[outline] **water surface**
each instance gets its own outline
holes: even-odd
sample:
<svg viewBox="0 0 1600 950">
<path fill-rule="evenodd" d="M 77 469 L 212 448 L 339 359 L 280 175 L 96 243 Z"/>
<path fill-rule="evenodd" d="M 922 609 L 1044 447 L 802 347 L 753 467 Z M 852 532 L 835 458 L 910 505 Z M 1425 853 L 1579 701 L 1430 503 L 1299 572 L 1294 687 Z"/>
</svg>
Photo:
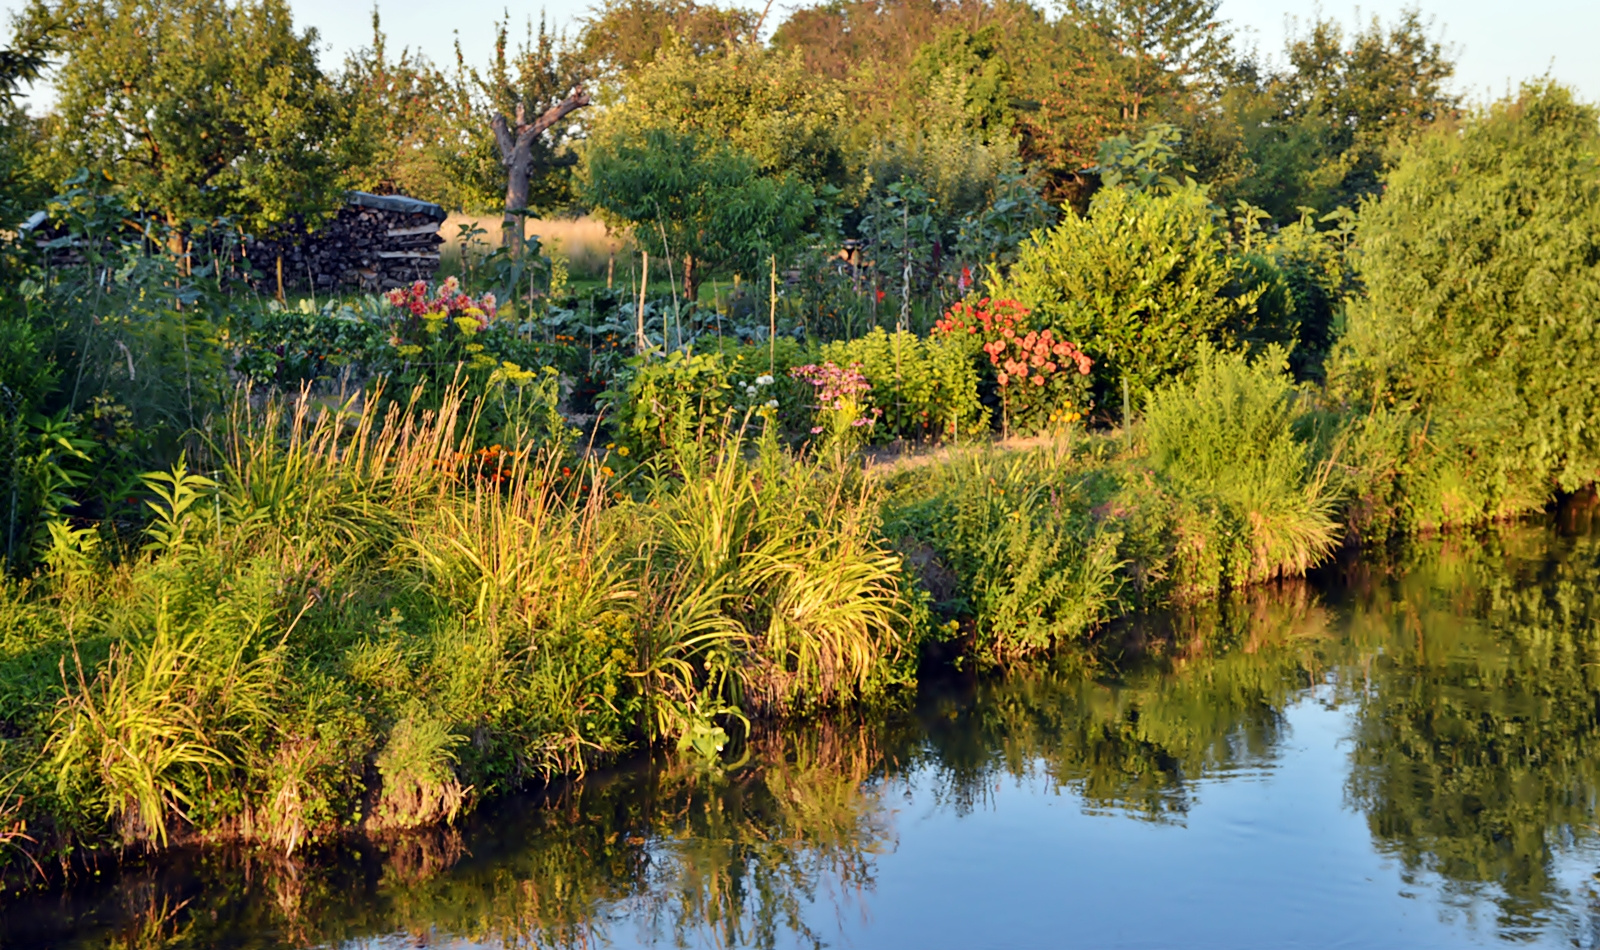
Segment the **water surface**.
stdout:
<svg viewBox="0 0 1600 950">
<path fill-rule="evenodd" d="M 8 947 L 916 947 L 920 948 L 1600 946 L 1600 841 L 1595 824 L 1600 758 L 1600 534 L 1567 526 L 1520 527 L 1417 544 L 1402 553 L 1352 562 L 1308 583 L 1253 591 L 1224 603 L 1128 624 L 1107 635 L 1109 660 L 1092 672 L 1068 659 L 990 680 L 930 683 L 909 709 L 831 719 L 753 740 L 720 769 L 659 761 L 483 810 L 461 827 L 298 859 L 224 851 L 185 854 L 67 891 L 29 897 L 0 907 L 0 945 Z"/>
</svg>

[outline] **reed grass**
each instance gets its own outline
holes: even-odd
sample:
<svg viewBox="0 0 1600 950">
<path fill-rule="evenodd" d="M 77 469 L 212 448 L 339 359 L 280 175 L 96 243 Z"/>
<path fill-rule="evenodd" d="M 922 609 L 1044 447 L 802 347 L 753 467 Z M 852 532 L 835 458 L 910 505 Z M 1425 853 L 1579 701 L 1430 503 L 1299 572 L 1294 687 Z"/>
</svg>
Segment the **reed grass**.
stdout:
<svg viewBox="0 0 1600 950">
<path fill-rule="evenodd" d="M 194 837 L 242 837 L 290 852 L 353 826 L 380 833 L 451 821 L 481 796 L 555 774 L 572 774 L 654 741 L 720 748 L 735 724 L 870 696 L 912 677 L 917 633 L 897 558 L 877 532 L 878 487 L 857 468 L 798 458 L 769 440 L 753 458 L 734 451 L 688 463 L 630 497 L 599 462 L 530 449 L 489 455 L 472 448 L 477 408 L 454 389 L 425 407 L 420 390 L 397 400 L 375 393 L 343 405 L 241 393 L 211 444 L 206 476 L 181 466 L 148 478 L 153 519 L 141 536 L 96 545 L 87 529 L 63 530 L 49 568 L 28 584 L 8 580 L 1 602 L 10 633 L 0 658 L 0 701 L 26 738 L 4 744 L 5 767 L 22 766 L 30 803 L 46 792 L 49 833 L 38 854 L 97 844 L 156 846 Z M 23 686 L 21 679 L 44 667 L 56 684 Z"/>
</svg>

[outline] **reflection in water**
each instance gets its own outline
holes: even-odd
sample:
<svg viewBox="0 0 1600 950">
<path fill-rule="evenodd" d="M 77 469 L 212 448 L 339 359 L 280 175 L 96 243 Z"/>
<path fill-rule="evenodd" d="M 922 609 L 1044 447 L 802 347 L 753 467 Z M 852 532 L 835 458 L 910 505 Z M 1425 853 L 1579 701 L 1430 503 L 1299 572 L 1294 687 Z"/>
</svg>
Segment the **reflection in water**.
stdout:
<svg viewBox="0 0 1600 950">
<path fill-rule="evenodd" d="M 1401 581 L 1366 587 L 1350 617 L 1350 636 L 1364 662 L 1346 680 L 1358 703 L 1349 796 L 1365 814 L 1377 847 L 1399 857 L 1409 874 L 1425 870 L 1439 875 L 1455 893 L 1473 897 L 1491 884 L 1499 911 L 1499 928 L 1508 936 L 1533 933 L 1569 900 L 1552 877 L 1553 853 L 1593 834 L 1600 779 L 1600 626 L 1600 546 L 1594 536 L 1553 545 L 1547 535 L 1515 532 L 1471 545 L 1439 544 L 1429 557 L 1408 565 Z"/>
<path fill-rule="evenodd" d="M 1092 673 L 1069 661 L 1014 671 L 1001 680 L 928 686 L 913 710 L 818 722 L 750 741 L 739 764 L 719 770 L 656 763 L 532 801 L 508 802 L 460 828 L 349 848 L 305 864 L 261 854 L 209 851 L 126 872 L 112 884 L 12 902 L 0 922 L 0 945 L 127 947 L 361 945 L 386 935 L 490 945 L 573 947 L 624 945 L 755 947 L 836 945 L 891 898 L 875 891 L 885 860 L 913 835 L 933 833 L 903 815 L 914 793 L 951 820 L 1004 808 L 994 789 L 1018 781 L 1031 795 L 1065 795 L 1124 834 L 1188 835 L 1200 791 L 1271 777 L 1301 750 L 1288 731 L 1291 714 L 1308 702 L 1336 708 L 1348 724 L 1348 742 L 1320 754 L 1345 778 L 1345 803 L 1365 820 L 1373 849 L 1396 862 L 1401 876 L 1364 885 L 1387 894 L 1420 882 L 1448 908 L 1491 909 L 1481 928 L 1508 938 L 1550 938 L 1593 946 L 1600 896 L 1563 887 L 1558 867 L 1593 836 L 1600 770 L 1600 537 L 1529 528 L 1417 545 L 1390 563 L 1352 563 L 1335 582 L 1255 591 L 1222 604 L 1125 625 L 1107 637 L 1106 659 Z M 1324 827 L 1308 820 L 1299 837 L 1228 842 L 1240 863 L 1268 857 L 1264 848 L 1322 850 Z M 1028 874 L 1026 863 L 975 856 L 972 873 L 1000 879 Z M 1217 895 L 1200 892 L 1192 913 L 1205 914 Z M 1105 915 L 1137 915 L 1132 906 L 1102 908 Z"/>
</svg>

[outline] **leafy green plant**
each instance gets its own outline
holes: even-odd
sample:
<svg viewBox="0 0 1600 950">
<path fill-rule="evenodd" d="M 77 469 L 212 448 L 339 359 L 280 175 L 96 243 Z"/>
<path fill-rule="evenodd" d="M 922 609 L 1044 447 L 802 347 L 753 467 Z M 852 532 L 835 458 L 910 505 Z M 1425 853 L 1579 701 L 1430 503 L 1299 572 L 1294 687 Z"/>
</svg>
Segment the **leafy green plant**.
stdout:
<svg viewBox="0 0 1600 950">
<path fill-rule="evenodd" d="M 1014 299 L 1031 312 L 1033 321 L 1080 345 L 1094 360 L 1093 382 L 1099 405 L 1118 403 L 1124 377 L 1136 399 L 1185 371 L 1202 342 L 1231 347 L 1253 327 L 1260 290 L 1240 289 L 1241 264 L 1230 252 L 1227 232 L 1203 191 L 1187 186 L 1167 194 L 1136 193 L 1122 188 L 1105 188 L 1096 194 L 1087 218 L 1069 214 L 1054 229 L 1025 244 L 1009 274 L 990 273 L 990 294 L 997 299 Z"/>
<path fill-rule="evenodd" d="M 1184 498 L 1211 510 L 1221 520 L 1222 546 L 1239 545 L 1241 553 L 1229 555 L 1228 578 L 1236 587 L 1274 577 L 1300 575 L 1330 553 L 1338 538 L 1329 468 L 1313 458 L 1312 448 L 1295 430 L 1304 411 L 1288 377 L 1285 353 L 1275 348 L 1253 362 L 1240 355 L 1221 353 L 1203 346 L 1189 378 L 1159 390 L 1150 397 L 1143 427 L 1152 466 Z"/>
<path fill-rule="evenodd" d="M 614 408 L 612 419 L 620 444 L 629 447 L 640 461 L 662 451 L 675 450 L 704 441 L 721 442 L 730 419 L 736 362 L 718 351 L 694 353 L 678 349 L 655 361 L 640 356 L 633 361 L 631 371 L 612 384 L 619 387 L 604 394 Z"/>
<path fill-rule="evenodd" d="M 937 609 L 957 622 L 965 622 L 971 639 L 970 652 L 980 664 L 1008 663 L 1040 654 L 1057 645 L 1080 641 L 1115 610 L 1119 585 L 1118 530 L 1099 524 L 1091 512 L 1091 481 L 1067 463 L 1067 449 L 1060 445 L 1003 455 L 975 452 L 911 477 L 899 489 L 889 530 L 914 546 L 926 545 L 924 576 L 946 578 Z"/>
<path fill-rule="evenodd" d="M 1471 120 L 1464 128 L 1425 135 L 1404 150 L 1380 198 L 1364 206 L 1356 229 L 1358 275 L 1367 293 L 1347 305 L 1347 331 L 1329 362 L 1329 388 L 1356 413 L 1391 414 L 1403 425 L 1386 447 L 1407 508 L 1402 521 L 1419 526 L 1471 522 L 1539 508 L 1557 491 L 1571 491 L 1594 481 L 1600 470 L 1600 452 L 1590 434 L 1600 422 L 1600 380 L 1590 369 L 1597 357 L 1594 305 L 1600 285 L 1600 118 L 1558 85 L 1533 85 Z M 1373 434 L 1390 426 L 1375 419 Z"/>
<path fill-rule="evenodd" d="M 52 739 L 53 758 L 64 797 L 73 796 L 75 786 L 89 785 L 86 793 L 98 802 L 105 818 L 121 821 L 124 841 L 152 840 L 163 845 L 168 841 L 170 818 L 185 819 L 193 802 L 184 773 L 228 766 L 210 733 L 201 707 L 203 678 L 199 631 L 175 632 L 164 604 L 156 616 L 154 636 L 144 644 L 114 646 L 107 665 L 90 682 L 78 661 L 75 683 L 69 683 L 57 711 Z"/>
<path fill-rule="evenodd" d="M 928 439 L 956 440 L 988 431 L 988 410 L 980 403 L 978 370 L 964 341 L 935 337 L 923 338 L 909 332 L 889 333 L 879 327 L 860 338 L 826 344 L 820 350 L 824 360 L 840 366 L 857 366 L 871 389 L 865 400 L 880 413 L 869 433 L 878 441 Z"/>
</svg>

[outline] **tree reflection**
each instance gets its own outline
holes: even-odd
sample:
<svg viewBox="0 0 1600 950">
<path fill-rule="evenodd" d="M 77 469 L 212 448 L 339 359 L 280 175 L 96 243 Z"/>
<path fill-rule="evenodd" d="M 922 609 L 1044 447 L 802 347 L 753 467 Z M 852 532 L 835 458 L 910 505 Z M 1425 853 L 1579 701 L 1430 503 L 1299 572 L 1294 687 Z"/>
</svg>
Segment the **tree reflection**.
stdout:
<svg viewBox="0 0 1600 950">
<path fill-rule="evenodd" d="M 1532 933 L 1556 916 L 1566 917 L 1567 897 L 1554 877 L 1554 852 L 1592 834 L 1600 782 L 1600 538 L 1560 539 L 1542 532 L 1510 531 L 1488 539 L 1442 543 L 1407 567 L 1400 579 L 1361 590 L 1350 613 L 1352 634 L 1367 661 L 1349 677 L 1358 707 L 1348 797 L 1364 812 L 1378 848 L 1396 856 L 1411 877 L 1425 871 L 1439 875 L 1450 893 L 1489 896 L 1499 907 L 1499 930 L 1508 937 Z"/>
<path fill-rule="evenodd" d="M 1229 601 L 1177 615 L 1145 619 L 1116 631 L 1106 648 L 1108 670 L 1093 676 L 1073 662 L 1018 671 L 962 694 L 945 694 L 930 704 L 922 718 L 936 754 L 941 798 L 960 812 L 975 807 L 998 774 L 1042 780 L 1077 793 L 1090 808 L 1123 811 L 1154 820 L 1179 820 L 1191 807 L 1194 778 L 1269 764 L 1284 733 L 1284 706 L 1333 666 L 1339 646 L 1330 633 L 1330 618 L 1313 593 L 1302 584 L 1253 591 Z"/>
<path fill-rule="evenodd" d="M 685 764 L 649 767 L 569 789 L 545 802 L 510 803 L 477 817 L 472 828 L 411 835 L 302 862 L 250 853 L 211 852 L 167 863 L 158 871 L 125 874 L 110 892 L 84 892 L 6 913 L 0 946 L 34 943 L 127 948 L 363 945 L 373 937 L 403 934 L 424 946 L 435 935 L 498 947 L 595 947 L 610 944 L 612 920 L 625 920 L 645 943 L 761 948 L 798 943 L 822 945 L 808 914 L 847 912 L 872 886 L 875 855 L 892 843 L 892 814 L 883 801 L 883 777 L 895 764 L 885 756 L 882 723 L 816 721 L 788 735 L 761 735 L 750 740 L 746 762 L 725 770 Z"/>
</svg>

